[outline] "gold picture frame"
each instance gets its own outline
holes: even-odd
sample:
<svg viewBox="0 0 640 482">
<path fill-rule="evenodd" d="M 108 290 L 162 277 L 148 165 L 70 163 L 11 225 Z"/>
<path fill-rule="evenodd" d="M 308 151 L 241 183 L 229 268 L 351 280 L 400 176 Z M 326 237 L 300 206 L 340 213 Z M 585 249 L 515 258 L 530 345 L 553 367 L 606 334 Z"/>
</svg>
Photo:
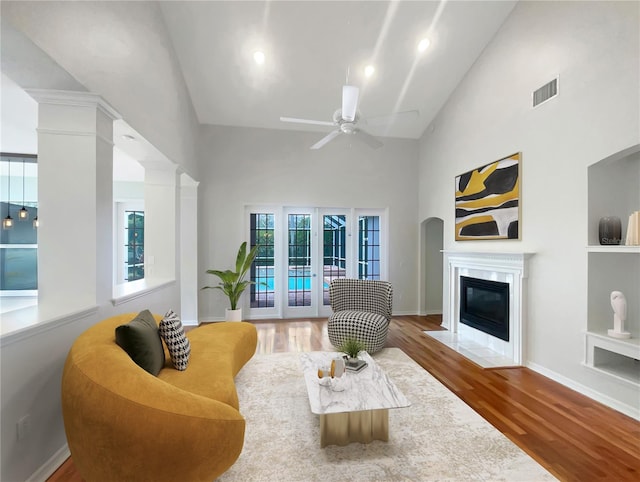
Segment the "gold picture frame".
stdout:
<svg viewBox="0 0 640 482">
<path fill-rule="evenodd" d="M 455 241 L 474 240 L 515 239 L 521 239 L 521 214 L 520 191 L 521 153 L 518 152 L 455 177 Z"/>
</svg>

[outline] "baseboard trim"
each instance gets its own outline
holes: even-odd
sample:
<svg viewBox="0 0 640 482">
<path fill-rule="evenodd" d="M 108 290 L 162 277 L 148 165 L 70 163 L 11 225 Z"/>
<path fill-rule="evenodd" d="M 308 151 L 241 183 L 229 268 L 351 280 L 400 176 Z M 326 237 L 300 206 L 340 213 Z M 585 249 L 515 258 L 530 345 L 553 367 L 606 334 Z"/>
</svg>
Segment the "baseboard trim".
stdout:
<svg viewBox="0 0 640 482">
<path fill-rule="evenodd" d="M 249 316 L 244 319 L 247 321 L 268 319 L 286 320 L 286 318 L 283 318 L 279 315 L 266 315 L 264 316 Z M 199 323 L 209 323 L 216 322 L 225 321 L 225 317 L 202 317 L 199 319 Z M 424 316 L 425 314 L 414 312 L 416 311 L 400 311 L 398 312 L 393 312 L 391 316 L 414 316 L 412 315 Z M 442 315 L 442 311 L 428 311 L 426 315 Z M 328 316 L 324 316 L 318 315 L 309 318 L 328 318 Z"/>
<path fill-rule="evenodd" d="M 44 482 L 71 456 L 68 444 L 66 444 L 62 447 L 33 474 L 28 478 L 26 482 Z"/>
<path fill-rule="evenodd" d="M 555 372 L 532 362 L 527 362 L 526 367 L 536 372 L 584 395 L 611 408 L 637 420 L 640 420 L 640 409 L 620 402 L 600 392 L 599 392 Z"/>
</svg>

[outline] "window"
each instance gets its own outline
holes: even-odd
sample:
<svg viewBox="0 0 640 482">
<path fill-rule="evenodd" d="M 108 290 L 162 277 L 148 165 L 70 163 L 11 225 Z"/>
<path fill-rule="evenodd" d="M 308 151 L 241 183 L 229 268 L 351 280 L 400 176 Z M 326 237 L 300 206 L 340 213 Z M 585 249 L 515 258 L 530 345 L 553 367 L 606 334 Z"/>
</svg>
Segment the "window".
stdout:
<svg viewBox="0 0 640 482">
<path fill-rule="evenodd" d="M 37 190 L 37 158 L 33 155 L 9 154 L 2 154 L 0 165 L 0 192 L 2 193 L 0 201 L 0 214 L 3 219 L 10 215 L 14 225 L 9 229 L 0 229 L 0 289 L 3 295 L 35 296 L 38 287 L 37 264 L 37 217 L 38 213 Z M 24 219 L 19 213 L 24 210 L 28 213 Z"/>
<path fill-rule="evenodd" d="M 125 266 L 125 281 L 134 281 L 144 278 L 144 211 L 124 210 L 125 228 L 125 251 L 126 255 Z"/>
<path fill-rule="evenodd" d="M 114 249 L 114 272 L 115 286 L 145 278 L 144 259 L 145 219 L 144 202 L 139 201 L 115 202 Z"/>
</svg>

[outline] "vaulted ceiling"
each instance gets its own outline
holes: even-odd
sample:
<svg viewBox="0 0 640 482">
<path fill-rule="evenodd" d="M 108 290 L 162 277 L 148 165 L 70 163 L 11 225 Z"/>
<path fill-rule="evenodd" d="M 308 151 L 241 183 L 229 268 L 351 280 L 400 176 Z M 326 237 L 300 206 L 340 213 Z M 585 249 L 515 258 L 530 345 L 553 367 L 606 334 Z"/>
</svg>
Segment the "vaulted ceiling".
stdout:
<svg viewBox="0 0 640 482">
<path fill-rule="evenodd" d="M 197 116 L 201 123 L 272 128 L 327 131 L 331 128 L 280 123 L 280 116 L 330 121 L 334 111 L 340 107 L 343 84 L 348 83 L 360 87 L 359 109 L 364 118 L 382 116 L 400 111 L 419 110 L 418 119 L 389 125 L 366 127 L 374 134 L 418 139 L 514 7 L 514 1 L 416 1 L 394 2 L 369 1 L 357 2 L 313 1 L 273 2 L 161 2 L 160 6 L 172 39 Z M 417 51 L 418 41 L 426 37 L 431 44 L 422 54 Z M 264 64 L 256 65 L 253 55 L 258 49 L 265 54 Z M 364 70 L 368 64 L 376 69 L 371 77 L 365 79 Z"/>
<path fill-rule="evenodd" d="M 91 87 L 92 79 L 110 77 L 120 81 L 133 71 L 143 73 L 149 89 L 161 90 L 162 75 L 154 75 L 154 58 L 145 58 L 145 45 L 139 45 L 132 51 L 136 29 L 146 29 L 149 21 L 164 23 L 171 46 L 159 38 L 162 47 L 173 51 L 198 120 L 202 124 L 318 131 L 319 140 L 332 127 L 285 123 L 280 121 L 281 116 L 330 121 L 334 111 L 341 106 L 342 86 L 348 83 L 360 87 L 358 108 L 363 118 L 383 116 L 402 111 L 418 111 L 417 116 L 392 123 L 369 123 L 362 126 L 370 133 L 380 136 L 419 138 L 513 9 L 516 1 L 481 1 L 442 0 L 434 1 L 158 1 L 158 15 L 152 19 L 136 17 L 136 10 L 126 8 L 137 2 L 119 2 L 104 15 L 98 14 L 101 2 L 83 2 L 73 8 L 49 9 L 47 1 L 39 5 L 50 13 L 40 16 L 32 26 L 32 34 L 46 31 L 60 40 L 50 53 L 46 41 L 39 46 L 65 68 L 60 70 L 53 61 L 48 79 L 57 78 L 57 88 L 77 89 L 72 73 L 80 83 Z M 10 59 L 3 53 L 3 69 L 17 57 L 24 58 L 26 50 L 20 46 Z M 417 49 L 418 41 L 429 38 L 430 46 L 420 54 Z M 264 53 L 264 64 L 257 65 L 253 55 L 258 49 Z M 374 66 L 374 73 L 368 78 L 363 74 L 366 65 Z M 12 118 L 3 106 L 3 123 Z M 19 15 L 28 15 L 32 10 L 19 8 Z M 23 41 L 15 38 L 12 45 Z"/>
</svg>

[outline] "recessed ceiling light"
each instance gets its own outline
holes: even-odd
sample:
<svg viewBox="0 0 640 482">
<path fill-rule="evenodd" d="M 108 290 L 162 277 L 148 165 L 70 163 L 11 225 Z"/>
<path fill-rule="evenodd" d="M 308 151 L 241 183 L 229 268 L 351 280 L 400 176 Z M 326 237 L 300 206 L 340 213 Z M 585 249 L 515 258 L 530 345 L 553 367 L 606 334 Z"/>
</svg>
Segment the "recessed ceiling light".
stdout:
<svg viewBox="0 0 640 482">
<path fill-rule="evenodd" d="M 265 60 L 265 54 L 261 51 L 255 51 L 253 55 L 254 60 L 256 63 L 256 64 L 260 65 L 264 64 Z"/>
<path fill-rule="evenodd" d="M 365 77 L 371 77 L 375 71 L 375 68 L 371 65 L 367 65 L 364 70 Z"/>
<path fill-rule="evenodd" d="M 423 52 L 428 48 L 430 44 L 430 40 L 428 38 L 424 38 L 418 43 L 418 47 L 417 48 L 419 52 Z"/>
</svg>

